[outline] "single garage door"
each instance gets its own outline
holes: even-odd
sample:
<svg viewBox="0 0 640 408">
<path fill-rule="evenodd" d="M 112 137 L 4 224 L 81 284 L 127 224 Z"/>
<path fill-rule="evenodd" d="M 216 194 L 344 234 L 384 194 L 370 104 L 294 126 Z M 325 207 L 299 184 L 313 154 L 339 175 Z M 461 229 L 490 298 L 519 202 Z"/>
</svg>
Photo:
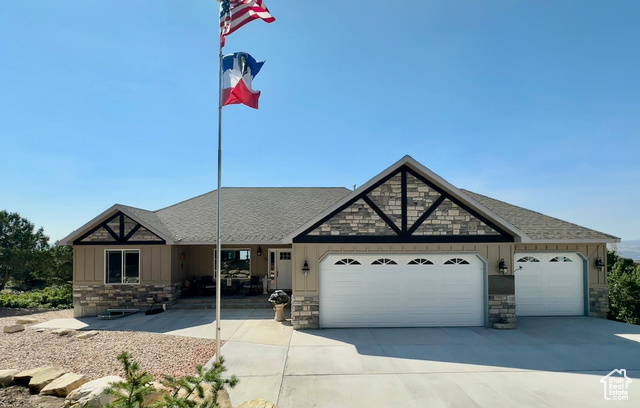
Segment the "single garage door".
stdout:
<svg viewBox="0 0 640 408">
<path fill-rule="evenodd" d="M 517 316 L 541 316 L 584 315 L 584 284 L 583 261 L 581 257 L 574 253 L 515 253 L 515 276 L 516 312 Z"/>
<path fill-rule="evenodd" d="M 394 255 L 364 254 L 328 255 L 320 264 L 320 324 L 322 328 L 337 327 L 418 327 L 441 326 L 484 326 L 484 302 L 485 298 L 483 264 L 476 255 L 440 255 L 410 254 Z"/>
</svg>

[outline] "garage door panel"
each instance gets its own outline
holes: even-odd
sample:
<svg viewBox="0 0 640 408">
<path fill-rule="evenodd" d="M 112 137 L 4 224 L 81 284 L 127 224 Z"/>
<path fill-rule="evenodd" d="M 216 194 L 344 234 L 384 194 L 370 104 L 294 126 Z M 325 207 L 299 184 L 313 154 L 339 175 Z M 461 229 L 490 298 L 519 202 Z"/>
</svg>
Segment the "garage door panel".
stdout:
<svg viewBox="0 0 640 408">
<path fill-rule="evenodd" d="M 464 255 L 465 259 L 469 259 L 469 265 L 443 265 L 452 255 L 432 255 L 428 257 L 435 265 L 406 265 L 413 259 L 425 256 L 408 254 L 398 255 L 349 254 L 349 258 L 358 259 L 361 265 L 347 265 L 333 266 L 338 257 L 330 256 L 320 263 L 320 318 L 322 327 L 420 327 L 443 326 L 484 326 L 484 310 L 483 265 L 475 256 Z M 384 257 L 395 260 L 397 265 L 370 265 L 375 259 Z"/>
<path fill-rule="evenodd" d="M 584 315 L 584 277 L 581 259 L 577 254 L 555 253 L 517 253 L 515 257 L 517 267 L 523 267 L 516 271 L 515 283 L 516 295 L 516 312 L 518 316 L 547 316 Z M 517 262 L 526 257 L 533 257 L 539 262 Z M 570 263 L 565 258 L 570 259 Z"/>
</svg>

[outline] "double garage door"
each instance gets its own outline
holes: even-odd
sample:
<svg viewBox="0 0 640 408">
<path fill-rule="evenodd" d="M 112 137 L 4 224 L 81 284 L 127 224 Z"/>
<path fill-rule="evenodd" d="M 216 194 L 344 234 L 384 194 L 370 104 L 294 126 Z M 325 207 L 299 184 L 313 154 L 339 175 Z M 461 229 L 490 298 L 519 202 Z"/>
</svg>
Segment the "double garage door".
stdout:
<svg viewBox="0 0 640 408">
<path fill-rule="evenodd" d="M 391 255 L 369 254 L 328 255 L 320 264 L 320 324 L 322 328 L 337 327 L 419 327 L 442 326 L 484 326 L 485 297 L 483 265 L 476 255 L 412 254 Z"/>
<path fill-rule="evenodd" d="M 532 253 L 515 253 L 515 280 L 516 312 L 517 316 L 560 316 L 581 315 L 585 313 L 585 304 L 584 263 L 581 257 L 574 253 Z"/>
</svg>

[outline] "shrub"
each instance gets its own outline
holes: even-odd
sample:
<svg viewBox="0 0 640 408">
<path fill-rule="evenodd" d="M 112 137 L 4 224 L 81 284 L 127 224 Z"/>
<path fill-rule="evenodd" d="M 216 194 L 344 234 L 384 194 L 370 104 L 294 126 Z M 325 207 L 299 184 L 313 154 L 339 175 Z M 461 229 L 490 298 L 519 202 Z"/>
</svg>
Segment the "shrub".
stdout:
<svg viewBox="0 0 640 408">
<path fill-rule="evenodd" d="M 287 294 L 287 293 L 282 290 L 276 290 L 275 292 L 271 294 L 268 300 L 270 302 L 275 305 L 283 304 L 287 304 L 290 300 L 290 298 Z"/>
<path fill-rule="evenodd" d="M 0 294 L 0 307 L 15 308 L 73 308 L 72 285 L 68 284 L 54 287 L 50 287 L 40 290 L 33 290 L 22 292 L 6 292 Z"/>
<path fill-rule="evenodd" d="M 610 307 L 609 318 L 635 324 L 640 324 L 640 265 L 636 265 L 631 259 L 619 257 L 614 251 L 607 254 L 609 272 L 608 276 L 609 290 L 609 299 Z"/>
</svg>

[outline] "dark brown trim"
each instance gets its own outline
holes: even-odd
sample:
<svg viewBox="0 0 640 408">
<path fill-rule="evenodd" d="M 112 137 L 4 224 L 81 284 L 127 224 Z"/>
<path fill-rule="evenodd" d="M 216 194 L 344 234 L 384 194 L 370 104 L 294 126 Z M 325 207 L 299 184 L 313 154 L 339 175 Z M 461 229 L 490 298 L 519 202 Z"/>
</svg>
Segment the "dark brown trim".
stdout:
<svg viewBox="0 0 640 408">
<path fill-rule="evenodd" d="M 396 243 L 400 244 L 407 243 L 491 243 L 514 242 L 511 236 L 509 240 L 500 235 L 468 235 L 464 236 L 460 235 L 434 236 L 408 236 L 404 235 L 390 236 L 300 236 L 293 239 L 293 243 Z"/>
<path fill-rule="evenodd" d="M 131 241 L 130 239 L 136 231 L 143 226 L 137 222 L 132 230 L 124 237 L 124 220 L 125 214 L 120 211 L 116 214 L 90 230 L 77 239 L 73 241 L 73 245 L 152 245 L 165 245 L 166 241 L 146 228 L 149 232 L 158 238 L 158 241 Z M 116 241 L 101 241 L 83 242 L 81 241 L 96 232 L 96 231 L 103 227 L 114 239 Z M 119 235 L 109 227 L 108 224 L 117 217 L 119 218 Z"/>
<path fill-rule="evenodd" d="M 402 232 L 388 216 L 372 201 L 367 195 L 361 197 L 369 207 L 370 206 L 376 213 L 396 234 L 400 235 Z"/>
</svg>

